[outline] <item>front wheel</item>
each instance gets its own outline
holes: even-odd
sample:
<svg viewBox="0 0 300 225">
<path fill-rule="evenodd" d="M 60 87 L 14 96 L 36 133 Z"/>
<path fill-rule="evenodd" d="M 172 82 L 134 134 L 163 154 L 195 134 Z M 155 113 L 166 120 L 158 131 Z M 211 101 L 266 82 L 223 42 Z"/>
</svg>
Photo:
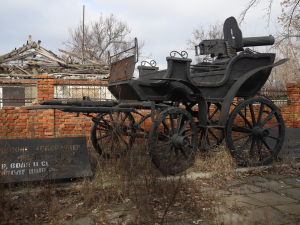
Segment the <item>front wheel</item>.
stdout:
<svg viewBox="0 0 300 225">
<path fill-rule="evenodd" d="M 271 101 L 261 97 L 255 97 L 246 100 L 239 104 L 232 112 L 227 122 L 226 131 L 227 144 L 232 154 L 240 165 L 247 166 L 257 166 L 266 165 L 276 158 L 283 144 L 285 133 L 285 128 L 283 118 L 279 110 Z"/>
<path fill-rule="evenodd" d="M 190 113 L 184 109 L 175 107 L 177 108 L 170 108 L 160 113 L 157 120 L 152 124 L 149 136 L 149 148 L 153 163 L 164 173 L 173 175 L 181 172 L 189 167 L 193 163 L 195 154 L 197 149 L 197 138 L 198 134 L 196 125 Z"/>
</svg>

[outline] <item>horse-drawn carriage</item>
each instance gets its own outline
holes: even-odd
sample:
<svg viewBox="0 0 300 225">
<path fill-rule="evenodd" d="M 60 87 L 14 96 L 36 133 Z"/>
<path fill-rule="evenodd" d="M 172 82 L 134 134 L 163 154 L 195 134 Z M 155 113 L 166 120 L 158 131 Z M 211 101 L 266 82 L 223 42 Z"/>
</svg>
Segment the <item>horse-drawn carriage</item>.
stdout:
<svg viewBox="0 0 300 225">
<path fill-rule="evenodd" d="M 276 158 L 283 144 L 285 130 L 282 116 L 279 109 L 266 97 L 257 95 L 267 80 L 273 67 L 277 66 L 287 61 L 287 59 L 281 60 L 275 63 L 275 53 L 259 53 L 243 47 L 272 45 L 275 38 L 271 36 L 248 38 L 244 39 L 235 19 L 231 17 L 224 22 L 224 39 L 210 40 L 203 40 L 195 49 L 197 55 L 199 49 L 201 55 L 210 55 L 213 60 L 191 65 L 192 60 L 188 58 L 186 52 L 181 53 L 171 52 L 171 56 L 166 58 L 167 62 L 167 70 L 159 70 L 154 61 L 148 62 L 149 66 L 144 63 L 137 67 L 139 74 L 138 78 L 133 77 L 135 66 L 138 61 L 138 46 L 136 38 L 134 47 L 116 55 L 109 56 L 110 72 L 108 87 L 117 100 L 113 101 L 67 100 L 45 100 L 39 104 L 69 112 L 99 113 L 92 118 L 93 122 L 91 133 L 92 143 L 98 153 L 108 157 L 121 155 L 130 149 L 136 139 L 141 138 L 148 139 L 149 152 L 153 162 L 161 171 L 171 174 L 176 174 L 187 168 L 193 163 L 197 149 L 204 150 L 215 148 L 225 139 L 232 154 L 241 165 L 266 165 Z M 150 130 L 140 126 L 146 120 L 152 120 L 152 125 Z M 134 53 L 120 60 L 112 60 L 131 51 Z M 150 113 L 146 115 L 141 115 L 138 109 L 148 109 Z M 140 120 L 136 121 L 133 114 L 138 114 L 142 116 Z M 175 58 L 175 53 L 180 56 Z"/>
</svg>

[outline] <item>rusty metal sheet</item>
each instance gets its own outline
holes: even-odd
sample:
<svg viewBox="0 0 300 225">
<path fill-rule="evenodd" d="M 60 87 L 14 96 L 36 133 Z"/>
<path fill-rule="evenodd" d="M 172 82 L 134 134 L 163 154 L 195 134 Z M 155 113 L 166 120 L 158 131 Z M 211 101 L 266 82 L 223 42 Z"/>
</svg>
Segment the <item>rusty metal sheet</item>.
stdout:
<svg viewBox="0 0 300 225">
<path fill-rule="evenodd" d="M 119 80 L 127 80 L 131 78 L 132 78 L 134 72 L 135 64 L 135 57 L 134 55 L 132 56 L 119 61 L 112 63 L 111 66 L 110 73 L 109 82 L 115 82 Z"/>
<path fill-rule="evenodd" d="M 30 139 L 10 139 L 0 140 L 0 154 L 1 182 L 4 183 L 43 180 L 70 178 L 88 176 L 92 175 L 87 151 L 86 138 L 84 137 L 67 137 L 65 138 L 52 138 Z"/>
</svg>

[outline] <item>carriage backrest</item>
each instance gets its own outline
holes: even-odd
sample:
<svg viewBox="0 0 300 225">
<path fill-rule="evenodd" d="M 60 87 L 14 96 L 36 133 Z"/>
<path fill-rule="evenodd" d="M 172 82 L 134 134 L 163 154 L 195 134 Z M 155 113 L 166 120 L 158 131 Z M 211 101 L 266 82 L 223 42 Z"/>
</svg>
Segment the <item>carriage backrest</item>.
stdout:
<svg viewBox="0 0 300 225">
<path fill-rule="evenodd" d="M 133 56 L 131 56 L 113 63 L 111 63 L 110 74 L 109 79 L 109 83 L 114 82 L 121 80 L 128 80 L 132 78 L 133 76 L 134 71 L 136 62 L 136 58 L 134 54 Z"/>
<path fill-rule="evenodd" d="M 133 76 L 134 71 L 136 62 L 138 62 L 138 42 L 136 37 L 134 40 L 134 46 L 130 48 L 111 56 L 110 57 L 110 52 L 108 52 L 108 63 L 110 66 L 110 70 L 109 83 L 110 83 L 123 80 L 128 80 L 132 78 Z M 117 61 L 113 62 L 112 63 L 112 58 Z M 120 60 L 121 57 L 125 57 L 123 58 Z"/>
</svg>

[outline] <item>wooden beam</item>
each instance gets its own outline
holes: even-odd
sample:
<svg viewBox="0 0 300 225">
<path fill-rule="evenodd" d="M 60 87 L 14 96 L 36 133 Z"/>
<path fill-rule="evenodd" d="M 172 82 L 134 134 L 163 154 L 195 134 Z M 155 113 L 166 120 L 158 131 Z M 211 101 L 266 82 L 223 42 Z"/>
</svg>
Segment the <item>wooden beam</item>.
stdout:
<svg viewBox="0 0 300 225">
<path fill-rule="evenodd" d="M 2 60 L 0 63 L 7 63 L 7 62 L 19 60 L 24 59 L 27 57 L 32 56 L 36 54 L 36 52 L 30 52 L 32 53 L 28 53 L 23 55 L 15 55 L 17 56 L 7 58 Z"/>
<path fill-rule="evenodd" d="M 0 63 L 1 63 L 6 59 L 10 58 L 14 56 L 24 52 L 32 48 L 35 48 L 39 46 L 39 45 L 34 42 L 31 44 L 24 45 L 23 47 L 22 47 L 18 49 L 14 50 L 7 54 L 0 56 Z"/>
<path fill-rule="evenodd" d="M 23 72 L 29 75 L 32 75 L 18 66 L 14 65 L 14 66 Z"/>
</svg>

